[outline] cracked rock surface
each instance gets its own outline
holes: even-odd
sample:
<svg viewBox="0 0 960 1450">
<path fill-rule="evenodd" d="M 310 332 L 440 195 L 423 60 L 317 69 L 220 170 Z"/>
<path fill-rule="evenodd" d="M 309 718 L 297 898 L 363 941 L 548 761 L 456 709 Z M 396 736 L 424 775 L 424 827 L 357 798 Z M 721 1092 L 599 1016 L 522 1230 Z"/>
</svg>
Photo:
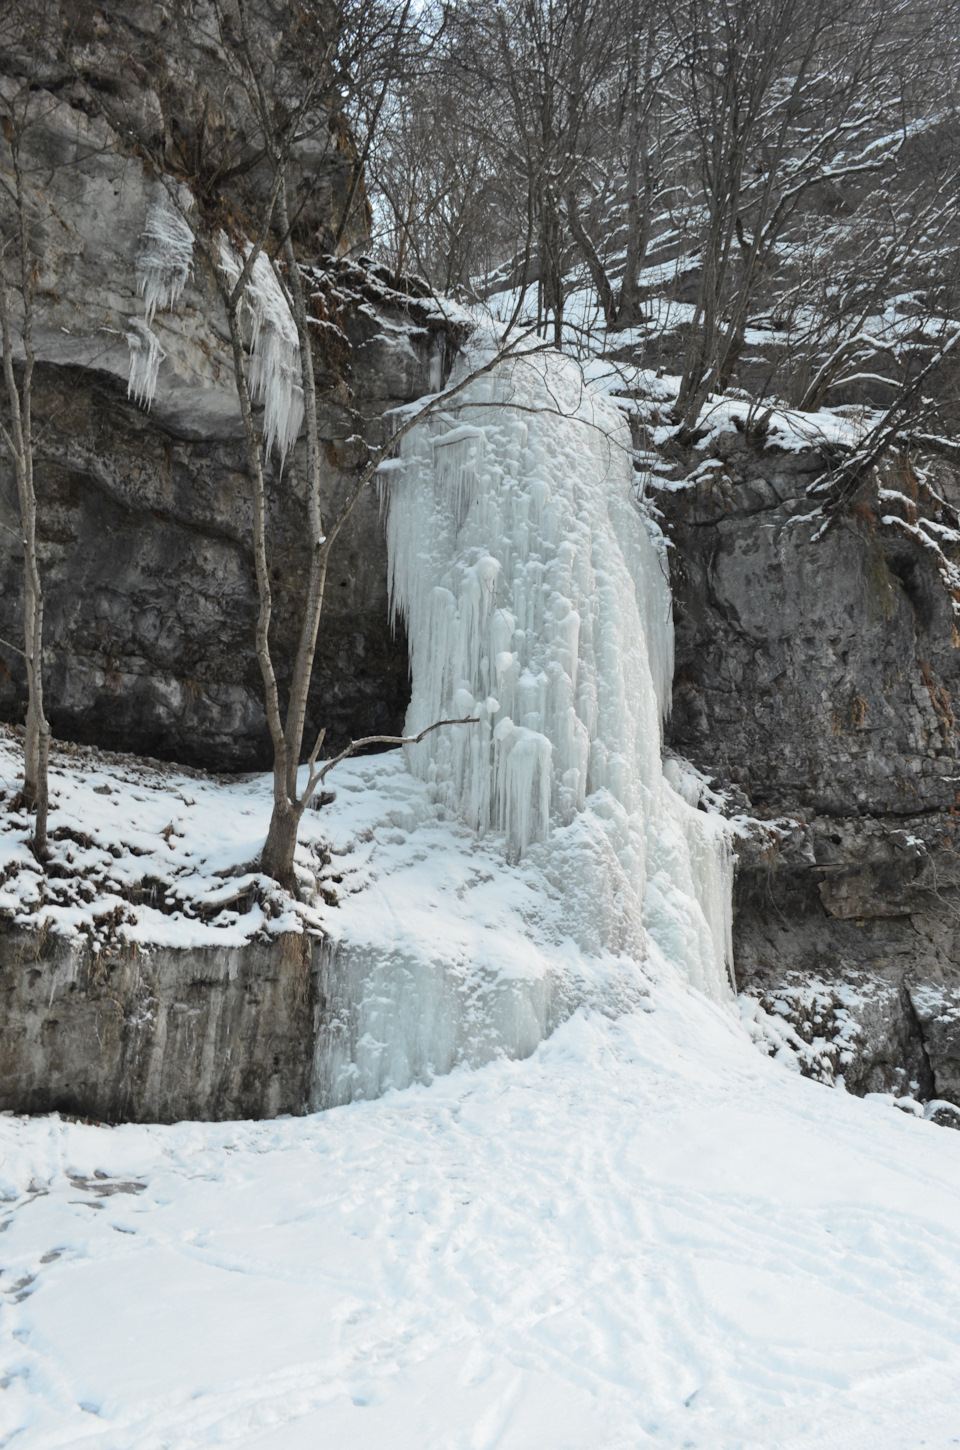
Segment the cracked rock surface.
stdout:
<svg viewBox="0 0 960 1450">
<path fill-rule="evenodd" d="M 709 774 L 753 823 L 739 843 L 734 926 L 738 983 L 809 1042 L 820 1037 L 824 1048 L 797 1065 L 827 1080 L 842 1072 L 848 1088 L 960 1103 L 960 912 L 957 842 L 960 760 L 953 705 L 960 687 L 960 657 L 950 600 L 916 545 L 885 533 L 868 501 L 817 541 L 806 487 L 825 466 L 816 453 L 763 449 L 732 431 L 718 440 L 718 463 L 691 487 L 666 489 L 655 498 L 670 538 L 678 659 L 668 743 Z M 810 1021 L 811 993 L 821 1000 L 823 1022 Z M 956 479 L 940 476 L 940 487 L 960 493 Z"/>
</svg>

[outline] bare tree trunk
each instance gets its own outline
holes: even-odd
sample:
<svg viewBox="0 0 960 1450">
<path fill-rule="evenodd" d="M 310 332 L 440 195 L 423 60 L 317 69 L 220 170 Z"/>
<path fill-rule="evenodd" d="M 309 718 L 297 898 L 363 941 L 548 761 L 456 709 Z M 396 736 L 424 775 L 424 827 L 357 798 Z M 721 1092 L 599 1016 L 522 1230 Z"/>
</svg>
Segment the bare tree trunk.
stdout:
<svg viewBox="0 0 960 1450">
<path fill-rule="evenodd" d="M 0 434 L 13 464 L 17 488 L 24 559 L 24 656 L 26 665 L 28 696 L 24 743 L 24 798 L 35 811 L 33 849 L 39 861 L 47 858 L 48 770 L 50 731 L 43 706 L 43 593 L 37 553 L 37 509 L 33 465 L 32 387 L 34 364 L 32 333 L 33 307 L 33 282 L 29 243 L 29 231 L 19 150 L 19 125 L 24 117 L 6 115 L 7 137 L 11 152 L 14 183 L 12 199 L 16 210 L 16 248 L 19 254 L 17 287 L 12 288 L 7 271 L 8 252 L 14 239 L 8 236 L 0 240 L 0 333 L 3 351 L 3 368 L 10 422 Z M 21 376 L 18 383 L 14 361 L 14 326 L 12 296 L 14 289 L 19 296 L 22 313 L 20 337 L 24 358 Z"/>
<path fill-rule="evenodd" d="M 302 281 L 289 228 L 286 187 L 282 181 L 277 203 L 277 219 L 283 242 L 286 271 L 285 280 L 300 344 L 301 382 L 303 394 L 310 537 L 310 559 L 308 585 L 290 690 L 284 735 L 287 745 L 287 792 L 291 800 L 296 800 L 298 766 L 302 747 L 310 683 L 324 598 L 328 556 L 327 543 L 323 530 L 320 494 L 321 476 L 316 387 L 310 334 Z"/>
<path fill-rule="evenodd" d="M 227 313 L 233 356 L 235 378 L 246 444 L 247 458 L 251 476 L 253 515 L 253 548 L 259 607 L 255 635 L 256 653 L 264 688 L 265 710 L 274 756 L 273 770 L 274 813 L 282 815 L 287 804 L 288 755 L 281 714 L 278 687 L 269 644 L 269 630 L 272 613 L 272 599 L 267 554 L 266 496 L 260 436 L 254 418 L 247 377 L 240 321 L 240 310 L 243 295 L 239 282 L 227 300 Z"/>
<path fill-rule="evenodd" d="M 261 858 L 261 870 L 292 894 L 296 894 L 297 883 L 294 864 L 299 825 L 303 810 L 299 802 L 293 803 L 285 796 L 275 795 L 274 804 L 267 835 Z"/>
<path fill-rule="evenodd" d="M 642 318 L 639 293 L 639 272 L 646 251 L 649 233 L 652 180 L 645 124 L 641 114 L 638 94 L 639 82 L 638 48 L 640 43 L 640 15 L 637 0 L 632 0 L 629 42 L 627 125 L 628 162 L 627 171 L 627 243 L 624 269 L 616 318 L 616 327 L 627 328 L 636 325 Z M 645 96 L 649 96 L 651 81 L 650 71 L 652 52 L 648 44 L 644 82 Z M 641 169 L 644 183 L 644 198 L 641 206 Z"/>
<path fill-rule="evenodd" d="M 639 291 L 639 271 L 646 240 L 641 231 L 641 213 L 639 192 L 640 140 L 635 96 L 630 103 L 630 148 L 627 173 L 627 245 L 624 268 L 616 317 L 616 326 L 621 329 L 634 326 L 640 318 Z"/>
<path fill-rule="evenodd" d="M 606 325 L 611 328 L 616 323 L 617 309 L 613 289 L 599 255 L 581 220 L 575 190 L 571 186 L 566 199 L 566 211 L 571 233 L 585 259 L 600 305 Z"/>
</svg>

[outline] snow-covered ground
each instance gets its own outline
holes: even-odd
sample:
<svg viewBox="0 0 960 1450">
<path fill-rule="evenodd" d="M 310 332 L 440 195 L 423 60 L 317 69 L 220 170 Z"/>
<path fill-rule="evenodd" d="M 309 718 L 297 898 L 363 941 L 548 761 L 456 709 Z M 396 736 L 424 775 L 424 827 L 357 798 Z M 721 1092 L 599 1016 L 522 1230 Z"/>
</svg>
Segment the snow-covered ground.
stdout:
<svg viewBox="0 0 960 1450">
<path fill-rule="evenodd" d="M 3 1278 L 0 1443 L 33 1448 L 80 1445 L 112 1450 L 230 1445 L 269 1450 L 552 1450 L 652 1446 L 732 1450 L 907 1450 L 960 1443 L 960 1135 L 798 1077 L 752 1048 L 728 1009 L 662 980 L 648 1010 L 616 1018 L 580 1012 L 524 1062 L 502 1062 L 313 1117 L 256 1123 L 100 1128 L 51 1119 L 0 1118 Z"/>
</svg>

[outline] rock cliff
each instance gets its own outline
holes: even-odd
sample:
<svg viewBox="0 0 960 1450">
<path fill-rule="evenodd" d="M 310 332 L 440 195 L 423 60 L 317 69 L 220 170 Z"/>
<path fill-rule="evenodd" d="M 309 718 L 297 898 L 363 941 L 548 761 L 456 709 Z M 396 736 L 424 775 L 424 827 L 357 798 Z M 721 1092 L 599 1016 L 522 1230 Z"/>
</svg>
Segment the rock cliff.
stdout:
<svg viewBox="0 0 960 1450">
<path fill-rule="evenodd" d="M 208 266 L 197 251 L 176 307 L 158 311 L 150 326 L 162 355 L 149 411 L 128 396 L 132 354 L 147 311 L 138 289 L 138 264 L 150 209 L 164 203 L 165 188 L 138 153 L 138 140 L 163 147 L 177 176 L 185 172 L 191 123 L 243 135 L 243 117 L 230 114 L 231 97 L 213 94 L 218 74 L 206 5 L 147 6 L 127 1 L 75 16 L 68 52 L 11 47 L 6 54 L 8 95 L 36 76 L 21 141 L 36 270 L 34 306 L 36 477 L 46 608 L 47 700 L 52 729 L 59 736 L 220 769 L 263 767 L 269 760 L 260 681 L 252 646 L 256 602 L 240 421 L 225 321 Z M 384 414 L 436 385 L 459 334 L 417 288 L 328 254 L 353 159 L 340 117 L 331 109 L 325 143 L 302 148 L 298 161 L 306 199 L 297 224 L 297 248 L 314 272 L 317 311 L 329 321 L 315 348 L 326 464 L 324 508 L 330 513 L 365 456 L 362 437 L 380 443 Z M 339 543 L 323 623 L 306 733 L 326 725 L 333 746 L 355 733 L 395 732 L 402 720 L 407 688 L 404 641 L 386 630 L 385 558 L 378 502 L 372 489 L 356 509 Z M 280 683 L 289 671 L 304 580 L 302 471 L 295 455 L 281 472 L 274 458 L 269 467 L 271 565 L 275 596 L 273 639 Z M 5 469 L 0 484 L 0 636 L 14 644 L 21 633 L 16 491 Z M 22 719 L 26 685 L 15 650 L 0 647 L 0 717 Z M 238 209 L 258 187 L 256 166 L 238 167 Z M 253 7 L 269 44 L 269 6 Z M 295 60 L 279 54 L 271 61 L 282 77 Z M 344 240 L 360 242 L 364 209 Z"/>
<path fill-rule="evenodd" d="M 957 849 L 960 755 L 953 705 L 960 684 L 960 655 L 951 599 L 921 546 L 884 524 L 875 486 L 825 537 L 818 538 L 807 486 L 826 466 L 818 450 L 789 451 L 750 442 L 733 427 L 710 445 L 711 465 L 704 469 L 695 455 L 678 460 L 676 481 L 656 496 L 671 538 L 677 656 L 670 743 L 729 792 L 732 807 L 754 820 L 740 840 L 735 905 L 735 954 L 738 979 L 788 1031 L 784 1041 L 802 1069 L 831 1082 L 841 1073 L 850 1089 L 960 1102 L 960 954 Z M 949 467 L 938 471 L 938 490 L 956 503 L 960 487 Z"/>
</svg>

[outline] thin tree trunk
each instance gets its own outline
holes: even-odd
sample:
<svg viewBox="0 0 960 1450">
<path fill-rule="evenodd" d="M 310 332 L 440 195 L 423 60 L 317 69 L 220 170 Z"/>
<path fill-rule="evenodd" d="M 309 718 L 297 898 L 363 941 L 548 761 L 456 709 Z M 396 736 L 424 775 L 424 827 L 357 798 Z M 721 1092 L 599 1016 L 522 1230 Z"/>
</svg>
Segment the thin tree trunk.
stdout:
<svg viewBox="0 0 960 1450">
<path fill-rule="evenodd" d="M 600 305 L 606 325 L 611 328 L 615 323 L 617 312 L 613 289 L 599 255 L 580 218 L 575 191 L 571 186 L 566 199 L 566 210 L 570 230 L 585 259 Z"/>
<path fill-rule="evenodd" d="M 636 101 L 632 105 L 630 148 L 627 177 L 627 245 L 624 269 L 616 318 L 616 326 L 621 329 L 634 326 L 639 319 L 640 312 L 638 275 L 645 239 L 641 234 L 641 223 L 639 193 L 639 138 L 636 120 Z"/>
<path fill-rule="evenodd" d="M 286 724 L 284 732 L 287 748 L 287 796 L 293 802 L 297 797 L 297 773 L 302 748 L 310 685 L 325 591 L 328 552 L 323 531 L 320 492 L 321 479 L 316 390 L 310 334 L 302 281 L 289 230 L 285 184 L 281 186 L 277 204 L 278 223 L 284 239 L 283 247 L 286 264 L 286 281 L 300 343 L 301 383 L 303 393 L 310 531 L 310 560 L 307 592 L 288 700 Z"/>
<path fill-rule="evenodd" d="M 293 803 L 285 794 L 279 795 L 275 793 L 274 804 L 270 820 L 267 837 L 261 856 L 261 870 L 292 894 L 296 894 L 297 883 L 294 864 L 299 825 L 303 809 L 299 802 Z"/>
<path fill-rule="evenodd" d="M 0 333 L 2 337 L 4 377 L 9 408 L 9 431 L 4 427 L 2 435 L 15 469 L 24 557 L 24 651 L 28 689 L 24 744 L 24 798 L 35 811 L 33 849 L 39 861 L 47 858 L 48 770 L 50 731 L 43 707 L 43 593 L 37 553 L 37 509 L 33 470 L 32 391 L 34 356 L 32 337 L 32 276 L 27 218 L 18 143 L 15 135 L 11 140 L 18 231 L 19 269 L 19 291 L 22 308 L 21 342 L 24 355 L 22 375 L 18 385 L 14 364 L 11 292 L 5 266 L 6 257 L 0 253 Z M 9 243 L 3 243 L 3 254 Z"/>
<path fill-rule="evenodd" d="M 641 319 L 639 292 L 639 271 L 646 249 L 648 240 L 651 184 L 649 154 L 637 96 L 639 82 L 637 50 L 639 43 L 639 7 L 634 3 L 631 8 L 630 58 L 628 70 L 629 95 L 628 100 L 627 243 L 624 270 L 615 325 L 621 329 L 633 326 Z M 645 81 L 646 90 L 650 85 L 650 51 L 648 47 Z M 640 201 L 640 183 L 641 161 L 644 175 L 644 206 Z"/>
<path fill-rule="evenodd" d="M 247 379 L 239 313 L 240 299 L 230 301 L 227 311 L 238 397 L 247 448 L 252 487 L 254 560 L 259 604 L 255 635 L 256 653 L 264 688 L 265 710 L 274 755 L 273 764 L 274 812 L 282 815 L 288 803 L 287 790 L 288 769 L 287 746 L 282 723 L 277 682 L 269 644 L 269 630 L 272 611 L 272 593 L 270 585 L 266 541 L 266 501 L 260 436 L 255 424 Z"/>
</svg>

